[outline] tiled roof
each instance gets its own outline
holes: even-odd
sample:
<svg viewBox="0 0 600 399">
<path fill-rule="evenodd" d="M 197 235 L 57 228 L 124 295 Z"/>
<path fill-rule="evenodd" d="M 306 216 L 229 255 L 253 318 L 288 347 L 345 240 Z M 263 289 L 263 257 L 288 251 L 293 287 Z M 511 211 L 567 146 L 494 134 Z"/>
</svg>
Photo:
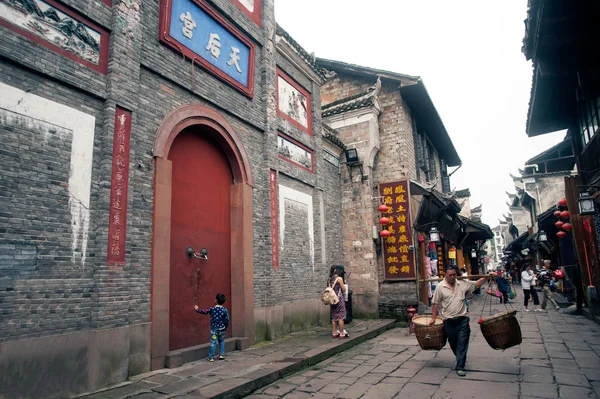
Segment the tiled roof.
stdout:
<svg viewBox="0 0 600 399">
<path fill-rule="evenodd" d="M 347 63 L 340 61 L 332 60 L 321 58 L 317 58 L 316 61 L 319 66 L 327 69 L 328 70 L 342 70 L 363 75 L 369 75 L 391 79 L 399 81 L 403 79 L 417 81 L 421 78 L 418 76 L 413 76 L 394 72 Z"/>
<path fill-rule="evenodd" d="M 358 109 L 374 105 L 374 97 L 370 97 L 357 101 L 349 102 L 342 105 L 338 107 L 336 107 L 323 111 L 322 116 L 327 117 L 345 112 L 356 109 Z"/>
<path fill-rule="evenodd" d="M 324 124 L 323 125 L 323 137 L 335 145 L 344 150 L 346 149 L 346 147 L 344 143 L 339 139 L 339 135 L 338 132 Z"/>
<path fill-rule="evenodd" d="M 464 198 L 469 197 L 471 196 L 470 191 L 468 188 L 466 189 L 459 190 L 455 192 L 455 196 L 458 198 Z"/>
<path fill-rule="evenodd" d="M 363 92 L 341 99 L 335 101 L 322 107 L 322 117 L 327 117 L 353 110 L 375 105 L 375 99 L 381 88 L 381 81 L 378 77 L 376 84 Z"/>
<path fill-rule="evenodd" d="M 309 54 L 302 46 L 298 43 L 278 24 L 276 26 L 276 34 L 283 37 L 290 45 L 299 55 L 321 78 L 325 79 L 325 77 L 319 68 L 317 68 L 315 59 L 314 55 Z"/>
</svg>

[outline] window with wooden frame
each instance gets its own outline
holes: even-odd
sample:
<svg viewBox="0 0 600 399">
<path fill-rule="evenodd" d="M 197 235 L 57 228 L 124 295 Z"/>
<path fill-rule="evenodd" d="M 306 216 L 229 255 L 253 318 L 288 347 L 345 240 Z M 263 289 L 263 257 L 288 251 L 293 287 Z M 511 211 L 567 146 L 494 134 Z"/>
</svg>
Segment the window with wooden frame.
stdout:
<svg viewBox="0 0 600 399">
<path fill-rule="evenodd" d="M 598 132 L 600 123 L 600 98 L 589 100 L 587 100 L 581 103 L 580 107 L 579 118 L 580 128 L 582 140 L 582 146 L 585 147 Z"/>
</svg>

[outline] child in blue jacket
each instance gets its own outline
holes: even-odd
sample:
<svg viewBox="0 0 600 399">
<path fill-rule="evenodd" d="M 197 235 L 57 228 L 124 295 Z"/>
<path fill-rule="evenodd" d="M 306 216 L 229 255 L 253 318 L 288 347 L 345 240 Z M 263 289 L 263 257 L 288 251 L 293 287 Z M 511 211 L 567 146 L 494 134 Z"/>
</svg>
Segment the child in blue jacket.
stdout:
<svg viewBox="0 0 600 399">
<path fill-rule="evenodd" d="M 225 351 L 224 344 L 225 344 L 224 339 L 229 322 L 229 315 L 227 309 L 222 306 L 226 300 L 226 296 L 222 293 L 216 294 L 215 306 L 205 309 L 199 309 L 198 305 L 194 305 L 195 311 L 200 314 L 210 314 L 210 342 L 209 361 L 214 363 L 214 356 L 217 343 L 219 344 L 219 360 L 223 360 Z"/>
</svg>

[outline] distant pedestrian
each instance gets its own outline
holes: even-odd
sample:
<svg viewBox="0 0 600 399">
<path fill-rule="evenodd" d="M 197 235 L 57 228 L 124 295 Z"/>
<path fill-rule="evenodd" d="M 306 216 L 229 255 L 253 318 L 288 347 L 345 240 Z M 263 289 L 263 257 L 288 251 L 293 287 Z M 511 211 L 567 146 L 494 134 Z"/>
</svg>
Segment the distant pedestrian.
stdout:
<svg viewBox="0 0 600 399">
<path fill-rule="evenodd" d="M 466 376 L 465 366 L 470 335 L 469 317 L 467 315 L 466 305 L 464 300 L 466 292 L 470 292 L 480 287 L 487 281 L 487 277 L 481 278 L 475 282 L 466 280 L 457 281 L 457 269 L 451 266 L 446 270 L 444 280 L 438 284 L 433 298 L 432 317 L 430 325 L 434 324 L 438 315 L 438 310 L 444 324 L 444 329 L 446 334 L 451 348 L 456 357 L 456 371 L 459 376 Z"/>
<path fill-rule="evenodd" d="M 541 304 L 541 308 L 544 312 L 546 309 L 548 299 L 553 305 L 557 311 L 561 308 L 559 306 L 554 298 L 551 289 L 551 285 L 555 284 L 551 269 L 551 264 L 550 260 L 544 260 L 543 267 L 537 278 L 539 286 L 542 287 L 542 291 L 543 295 Z"/>
<path fill-rule="evenodd" d="M 528 305 L 530 295 L 533 299 L 534 305 L 534 311 L 539 311 L 539 300 L 535 286 L 535 276 L 534 276 L 531 264 L 526 264 L 523 266 L 523 270 L 521 274 L 521 279 L 522 287 L 524 295 L 524 307 L 526 312 L 529 312 Z"/>
<path fill-rule="evenodd" d="M 346 317 L 346 310 L 344 298 L 344 293 L 346 289 L 343 277 L 345 273 L 343 266 L 338 265 L 334 269 L 333 275 L 329 279 L 328 283 L 333 289 L 339 299 L 338 303 L 334 305 L 330 305 L 332 324 L 332 337 L 341 339 L 349 337 L 344 328 L 344 320 Z M 340 332 L 344 332 L 341 335 Z"/>
<path fill-rule="evenodd" d="M 199 309 L 198 305 L 194 305 L 195 311 L 200 314 L 210 314 L 210 340 L 209 361 L 214 363 L 215 350 L 218 343 L 219 346 L 219 360 L 224 360 L 225 349 L 224 344 L 224 339 L 229 323 L 229 315 L 227 309 L 223 305 L 226 301 L 226 296 L 222 293 L 216 294 L 215 305 L 214 307 L 203 309 Z"/>
<path fill-rule="evenodd" d="M 503 270 L 496 276 L 496 282 L 498 289 L 501 293 L 500 302 L 505 304 L 509 302 L 508 294 L 510 290 L 510 282 L 513 280 L 509 273 L 510 269 L 510 265 L 505 265 Z"/>
<path fill-rule="evenodd" d="M 333 265 L 330 267 L 330 271 L 327 284 L 329 284 L 329 282 L 334 275 L 337 267 L 339 266 L 340 267 L 342 272 L 342 276 L 341 276 L 344 281 L 344 285 L 346 283 L 345 272 L 345 268 L 341 265 Z M 335 333 L 332 333 L 332 337 L 336 338 L 340 336 L 340 330 L 336 329 Z M 343 336 L 347 338 L 349 335 L 345 328 L 343 331 Z M 332 310 L 330 306 L 330 318 L 332 321 Z"/>
</svg>

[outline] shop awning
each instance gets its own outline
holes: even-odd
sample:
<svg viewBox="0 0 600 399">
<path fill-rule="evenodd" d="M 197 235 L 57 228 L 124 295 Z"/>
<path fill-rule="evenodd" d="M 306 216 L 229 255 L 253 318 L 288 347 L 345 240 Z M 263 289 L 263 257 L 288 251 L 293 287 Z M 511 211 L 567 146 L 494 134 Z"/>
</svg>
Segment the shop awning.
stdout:
<svg viewBox="0 0 600 399">
<path fill-rule="evenodd" d="M 423 195 L 423 200 L 419 208 L 415 226 L 417 230 L 427 232 L 434 226 L 443 236 L 443 238 L 454 243 L 459 242 L 465 232 L 466 224 L 461 221 L 458 214 L 462 208 L 457 201 L 433 189 L 429 189 L 416 182 L 411 181 L 410 185 L 411 195 Z"/>
<path fill-rule="evenodd" d="M 476 221 L 471 220 L 465 217 L 459 215 L 460 220 L 466 225 L 465 232 L 466 233 L 459 244 L 464 247 L 473 244 L 478 241 L 483 241 L 494 238 L 491 228 L 487 225 Z"/>
<path fill-rule="evenodd" d="M 529 232 L 525 232 L 519 236 L 505 247 L 504 252 L 505 253 L 520 253 L 523 247 L 523 245 L 526 240 L 529 236 Z"/>
</svg>

